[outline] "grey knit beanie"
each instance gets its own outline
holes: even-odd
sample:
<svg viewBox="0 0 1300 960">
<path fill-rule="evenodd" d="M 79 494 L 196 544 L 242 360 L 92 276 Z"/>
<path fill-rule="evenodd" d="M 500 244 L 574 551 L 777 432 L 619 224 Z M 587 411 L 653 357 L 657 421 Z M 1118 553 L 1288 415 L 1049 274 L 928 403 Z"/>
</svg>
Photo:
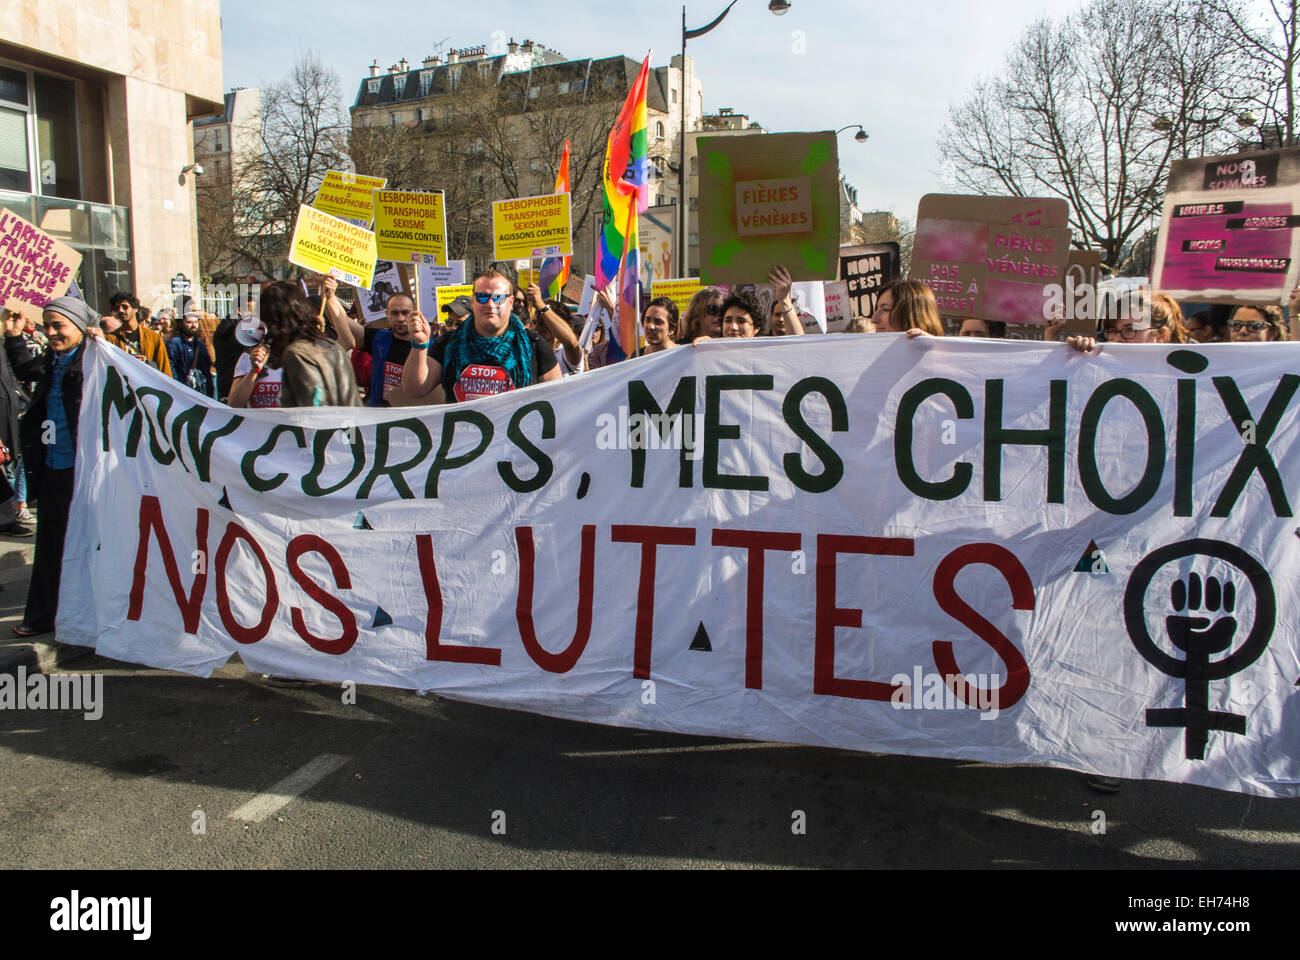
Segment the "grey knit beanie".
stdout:
<svg viewBox="0 0 1300 960">
<path fill-rule="evenodd" d="M 97 326 L 99 322 L 99 315 L 92 310 L 87 303 L 74 297 L 64 296 L 50 301 L 44 306 L 44 310 L 55 312 L 65 317 L 84 333 L 88 326 Z"/>
</svg>

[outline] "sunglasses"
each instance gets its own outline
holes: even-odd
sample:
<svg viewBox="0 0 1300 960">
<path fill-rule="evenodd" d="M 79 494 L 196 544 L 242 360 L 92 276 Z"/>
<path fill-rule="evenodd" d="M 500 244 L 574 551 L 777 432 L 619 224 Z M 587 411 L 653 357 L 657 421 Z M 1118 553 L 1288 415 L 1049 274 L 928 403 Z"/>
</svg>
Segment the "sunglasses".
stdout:
<svg viewBox="0 0 1300 960">
<path fill-rule="evenodd" d="M 1248 322 L 1242 321 L 1233 321 L 1230 325 L 1232 329 L 1241 332 L 1248 331 L 1254 333 L 1260 332 L 1268 328 L 1272 325 L 1265 321 L 1252 321 Z"/>
<path fill-rule="evenodd" d="M 511 294 L 492 294 L 475 292 L 473 295 L 475 300 L 481 304 L 486 304 L 490 302 L 496 305 L 498 305 L 507 300 L 512 299 Z"/>
</svg>

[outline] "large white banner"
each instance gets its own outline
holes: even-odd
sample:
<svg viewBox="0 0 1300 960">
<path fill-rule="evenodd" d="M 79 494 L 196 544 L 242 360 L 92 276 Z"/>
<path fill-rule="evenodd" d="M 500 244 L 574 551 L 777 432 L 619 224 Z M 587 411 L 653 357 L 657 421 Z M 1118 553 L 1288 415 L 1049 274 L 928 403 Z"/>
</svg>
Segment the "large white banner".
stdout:
<svg viewBox="0 0 1300 960">
<path fill-rule="evenodd" d="M 1297 653 L 1298 489 L 1297 345 L 1106 346 L 1090 357 L 1061 345 L 843 335 L 704 343 L 457 407 L 232 411 L 97 342 L 88 350 L 77 481 L 60 596 L 59 635 L 119 659 L 207 675 L 237 651 L 252 671 L 431 690 L 465 700 L 620 726 L 1006 763 L 1030 763 L 1293 797 L 1300 786 L 1300 657 Z"/>
</svg>

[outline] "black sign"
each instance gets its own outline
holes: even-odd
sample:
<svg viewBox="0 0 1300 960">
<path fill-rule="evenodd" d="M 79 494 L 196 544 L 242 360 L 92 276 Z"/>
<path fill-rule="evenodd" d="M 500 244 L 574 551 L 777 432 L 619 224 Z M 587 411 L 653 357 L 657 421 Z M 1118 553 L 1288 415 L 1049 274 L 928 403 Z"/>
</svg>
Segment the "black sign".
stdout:
<svg viewBox="0 0 1300 960">
<path fill-rule="evenodd" d="M 171 279 L 171 291 L 174 295 L 187 294 L 191 291 L 191 282 L 187 277 L 179 273 Z"/>
<path fill-rule="evenodd" d="M 886 243 L 840 247 L 839 279 L 846 282 L 853 317 L 870 317 L 875 311 L 876 301 L 881 290 L 899 278 L 900 255 L 898 243 Z"/>
<path fill-rule="evenodd" d="M 1240 158 L 1227 157 L 1205 164 L 1203 188 L 1207 190 L 1224 189 L 1265 188 L 1277 186 L 1279 155 L 1275 153 L 1266 155 Z"/>
</svg>

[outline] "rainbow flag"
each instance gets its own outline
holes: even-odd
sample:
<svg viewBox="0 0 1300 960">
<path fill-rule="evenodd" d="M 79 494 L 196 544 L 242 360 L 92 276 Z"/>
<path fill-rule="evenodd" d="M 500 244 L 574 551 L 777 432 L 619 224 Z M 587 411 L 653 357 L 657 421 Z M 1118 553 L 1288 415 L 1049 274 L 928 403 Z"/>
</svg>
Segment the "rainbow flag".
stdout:
<svg viewBox="0 0 1300 960">
<path fill-rule="evenodd" d="M 616 278 L 622 264 L 627 235 L 622 230 L 629 225 L 629 211 L 644 212 L 649 205 L 647 90 L 650 57 L 646 57 L 609 135 L 603 173 L 603 206 L 598 255 L 595 267 L 597 289 L 604 289 Z"/>
<path fill-rule="evenodd" d="M 630 204 L 626 229 L 623 235 L 625 242 L 618 275 L 617 319 L 608 330 L 609 344 L 607 351 L 606 364 L 617 362 L 634 355 L 638 351 L 637 325 L 639 316 L 640 264 L 639 237 L 639 214 L 635 204 Z"/>
<path fill-rule="evenodd" d="M 564 286 L 569 277 L 571 256 L 544 259 L 541 264 L 538 283 L 548 300 L 559 300 Z M 566 140 L 561 164 L 556 178 L 555 193 L 571 193 L 569 172 L 570 142 Z"/>
</svg>

